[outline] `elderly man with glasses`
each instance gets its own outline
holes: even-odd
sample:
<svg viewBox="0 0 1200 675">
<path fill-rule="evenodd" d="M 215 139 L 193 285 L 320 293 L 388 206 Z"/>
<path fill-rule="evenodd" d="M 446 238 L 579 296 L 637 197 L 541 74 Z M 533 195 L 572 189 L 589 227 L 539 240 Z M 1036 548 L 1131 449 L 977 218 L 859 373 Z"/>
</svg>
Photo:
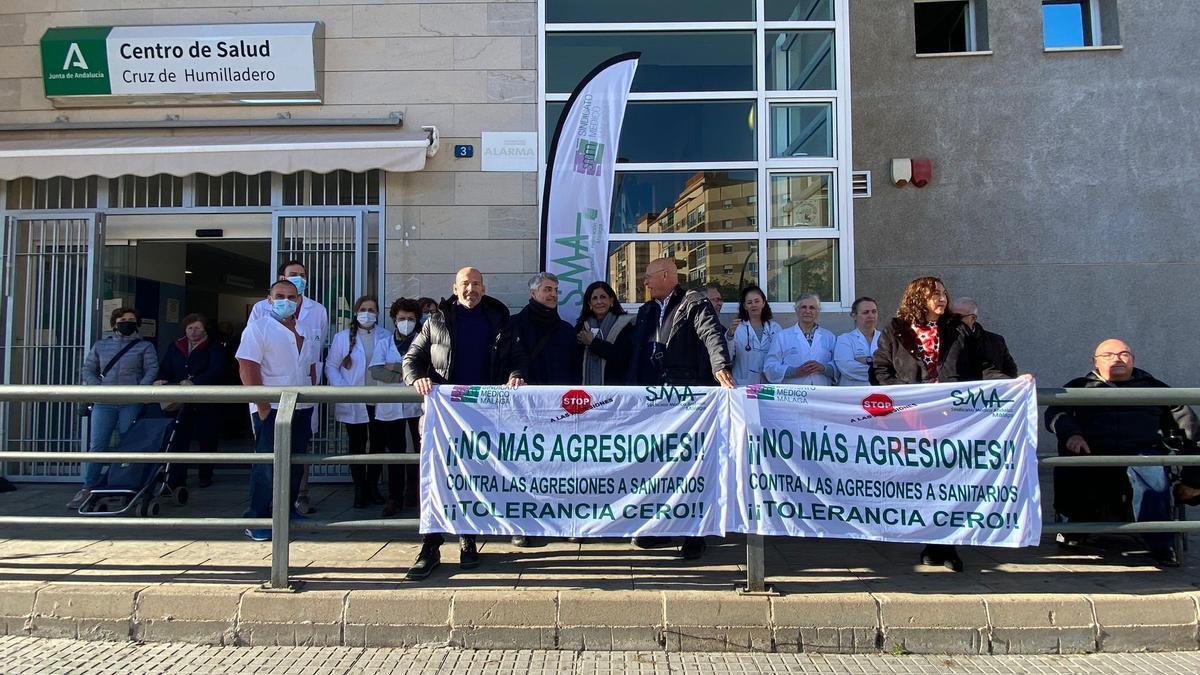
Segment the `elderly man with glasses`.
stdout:
<svg viewBox="0 0 1200 675">
<path fill-rule="evenodd" d="M 1169 453 L 1172 446 L 1181 447 L 1187 454 L 1195 454 L 1200 425 L 1194 412 L 1188 406 L 1141 405 L 1113 406 L 1050 406 L 1046 412 L 1046 428 L 1057 436 L 1060 455 L 1159 455 Z M 1161 466 L 1131 467 L 1056 467 L 1054 478 L 1055 511 L 1067 521 L 1161 521 L 1170 519 L 1171 494 L 1167 469 Z M 1066 383 L 1066 388 L 1164 388 L 1169 386 L 1135 366 L 1134 352 L 1126 342 L 1108 338 L 1093 351 L 1093 370 L 1086 375 Z M 1158 565 L 1175 568 L 1179 563 L 1173 545 L 1174 535 L 1170 533 L 1145 533 L 1142 537 Z M 1200 501 L 1200 467 L 1185 467 L 1180 483 L 1175 486 L 1176 501 L 1192 504 Z M 1077 546 L 1084 538 L 1079 535 L 1060 535 L 1060 543 Z"/>
<path fill-rule="evenodd" d="M 671 258 L 658 258 L 648 263 L 643 276 L 643 284 L 650 299 L 639 308 L 635 322 L 629 384 L 646 386 L 663 385 L 684 387 L 717 385 L 732 388 L 734 384 L 728 347 L 714 308 L 703 292 L 686 289 L 679 284 L 678 264 Z M 702 537 L 684 537 L 679 555 L 687 561 L 702 558 L 707 545 Z M 633 544 L 641 548 L 660 548 L 669 544 L 669 539 L 661 537 L 636 537 Z"/>
</svg>

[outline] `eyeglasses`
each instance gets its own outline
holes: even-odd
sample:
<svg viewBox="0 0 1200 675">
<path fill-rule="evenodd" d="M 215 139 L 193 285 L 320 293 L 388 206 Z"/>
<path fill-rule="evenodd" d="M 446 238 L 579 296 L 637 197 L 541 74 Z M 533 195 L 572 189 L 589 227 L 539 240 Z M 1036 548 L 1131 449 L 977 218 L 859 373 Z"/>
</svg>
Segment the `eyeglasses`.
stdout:
<svg viewBox="0 0 1200 675">
<path fill-rule="evenodd" d="M 1124 360 L 1133 358 L 1133 353 L 1129 351 L 1123 351 L 1119 352 L 1107 352 L 1095 354 L 1094 358 L 1105 361 L 1111 361 L 1119 359 Z"/>
</svg>

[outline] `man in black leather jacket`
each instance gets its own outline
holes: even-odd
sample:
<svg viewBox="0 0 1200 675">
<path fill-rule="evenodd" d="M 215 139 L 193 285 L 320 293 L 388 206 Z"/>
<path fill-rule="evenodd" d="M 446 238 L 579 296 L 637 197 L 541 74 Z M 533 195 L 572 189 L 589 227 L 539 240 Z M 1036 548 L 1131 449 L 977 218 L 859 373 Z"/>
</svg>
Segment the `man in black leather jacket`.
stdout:
<svg viewBox="0 0 1200 675">
<path fill-rule="evenodd" d="M 482 384 L 518 386 L 523 384 L 527 365 L 525 353 L 513 331 L 507 306 L 486 294 L 482 273 L 474 267 L 458 270 L 451 297 L 441 303 L 439 312 L 431 316 L 414 339 L 403 359 L 403 380 L 424 396 L 432 392 L 432 384 Z M 416 561 L 406 575 L 409 580 L 424 580 L 440 562 L 440 548 L 444 538 L 439 532 L 424 535 L 422 548 Z M 460 539 L 460 568 L 473 570 L 479 563 L 475 535 L 462 535 Z"/>
<path fill-rule="evenodd" d="M 712 305 L 703 292 L 686 290 L 678 284 L 678 266 L 672 258 L 660 258 L 649 263 L 644 274 L 644 284 L 652 298 L 639 309 L 635 325 L 630 366 L 630 385 L 713 386 L 734 387 L 730 358 L 724 332 Z M 692 560 L 702 557 L 706 546 L 703 537 L 685 537 L 680 552 L 682 558 Z M 634 545 L 644 548 L 656 548 L 670 541 L 661 537 L 639 537 L 634 539 Z"/>
</svg>

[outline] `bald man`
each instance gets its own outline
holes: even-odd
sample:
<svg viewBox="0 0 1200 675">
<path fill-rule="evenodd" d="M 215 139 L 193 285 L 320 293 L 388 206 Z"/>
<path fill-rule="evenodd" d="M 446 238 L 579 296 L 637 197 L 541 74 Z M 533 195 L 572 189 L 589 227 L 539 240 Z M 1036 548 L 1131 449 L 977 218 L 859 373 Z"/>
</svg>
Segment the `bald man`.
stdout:
<svg viewBox="0 0 1200 675">
<path fill-rule="evenodd" d="M 1169 451 L 1162 444 L 1163 438 L 1180 437 L 1187 453 L 1196 453 L 1195 442 L 1200 436 L 1200 422 L 1188 406 L 1050 406 L 1046 412 L 1046 426 L 1058 439 L 1060 455 L 1161 455 Z M 1168 475 L 1165 466 L 1139 467 L 1056 467 L 1054 476 L 1055 510 L 1069 521 L 1093 521 L 1116 520 L 1159 521 L 1171 519 Z M 1109 339 L 1100 343 L 1093 352 L 1091 373 L 1063 385 L 1068 388 L 1163 388 L 1169 386 L 1135 366 L 1134 350 L 1121 339 Z M 1174 567 L 1179 564 L 1173 545 L 1175 535 L 1168 533 L 1147 533 L 1142 536 L 1159 566 Z M 1198 467 L 1185 467 L 1182 481 L 1175 489 L 1176 498 L 1183 502 L 1197 501 L 1200 495 L 1200 473 Z M 1060 535 L 1060 542 L 1069 545 L 1081 544 L 1083 535 Z"/>
<path fill-rule="evenodd" d="M 709 386 L 719 384 L 725 387 L 734 387 L 730 358 L 724 332 L 713 306 L 702 291 L 687 291 L 679 285 L 677 263 L 671 258 L 660 258 L 648 263 L 642 282 L 652 298 L 639 309 L 635 323 L 632 353 L 630 363 L 631 385 Z M 686 560 L 700 559 L 706 547 L 702 537 L 689 537 L 684 539 L 679 553 Z M 669 540 L 659 537 L 639 537 L 634 540 L 635 545 L 644 548 L 656 548 L 667 544 Z"/>
<path fill-rule="evenodd" d="M 452 288 L 452 294 L 424 324 L 403 358 L 403 379 L 425 397 L 430 393 L 434 384 L 477 384 L 519 386 L 524 384 L 524 374 L 527 370 L 526 356 L 512 329 L 509 310 L 504 303 L 487 295 L 482 273 L 474 267 L 464 267 L 457 272 Z M 410 580 L 424 580 L 440 563 L 440 547 L 444 540 L 440 533 L 425 534 L 421 552 L 405 577 Z M 460 538 L 460 568 L 471 569 L 479 565 L 475 536 L 465 535 Z"/>
</svg>

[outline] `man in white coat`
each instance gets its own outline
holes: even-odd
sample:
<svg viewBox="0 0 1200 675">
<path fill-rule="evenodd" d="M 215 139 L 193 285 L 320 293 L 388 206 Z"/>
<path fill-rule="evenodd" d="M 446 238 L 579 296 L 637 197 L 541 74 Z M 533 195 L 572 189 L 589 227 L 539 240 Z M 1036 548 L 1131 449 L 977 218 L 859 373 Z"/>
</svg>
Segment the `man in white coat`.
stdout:
<svg viewBox="0 0 1200 675">
<path fill-rule="evenodd" d="M 876 328 L 878 320 L 878 308 L 875 300 L 866 295 L 855 300 L 852 306 L 851 316 L 855 324 L 855 329 L 838 336 L 834 352 L 834 364 L 838 372 L 838 386 L 870 386 L 868 375 L 881 332 Z"/>
<path fill-rule="evenodd" d="M 795 305 L 797 324 L 779 333 L 774 337 L 768 350 L 763 369 L 767 381 L 774 384 L 831 385 L 836 378 L 836 369 L 833 362 L 833 351 L 837 340 L 832 332 L 818 325 L 817 321 L 820 311 L 820 298 L 816 293 L 802 295 Z"/>
<path fill-rule="evenodd" d="M 306 295 L 308 280 L 307 267 L 300 260 L 289 260 L 281 265 L 278 270 L 278 281 L 290 281 L 297 289 L 299 298 L 295 319 L 296 332 L 315 344 L 319 350 L 326 346 L 330 326 L 328 310 L 316 300 Z M 308 514 L 313 512 L 308 499 L 308 465 L 304 465 L 300 489 L 294 507 L 300 514 Z M 271 303 L 264 298 L 253 306 L 248 323 L 271 315 Z M 319 428 L 319 406 L 314 406 L 310 428 L 315 437 Z M 318 369 L 318 380 L 315 384 L 320 384 L 321 369 Z"/>
</svg>

